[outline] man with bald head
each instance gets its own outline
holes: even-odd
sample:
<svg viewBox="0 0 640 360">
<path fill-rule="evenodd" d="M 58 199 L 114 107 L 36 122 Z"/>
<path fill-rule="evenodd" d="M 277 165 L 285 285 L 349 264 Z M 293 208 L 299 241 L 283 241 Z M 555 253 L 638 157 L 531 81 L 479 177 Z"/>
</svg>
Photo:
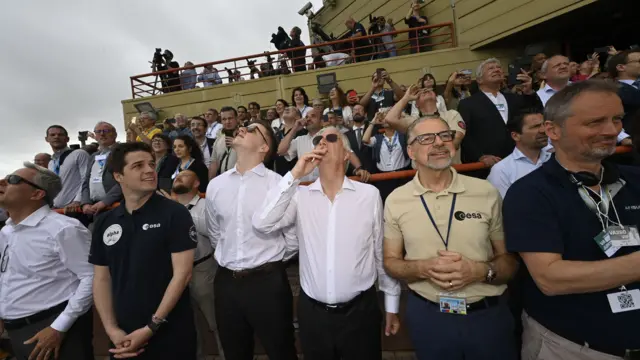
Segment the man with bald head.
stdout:
<svg viewBox="0 0 640 360">
<path fill-rule="evenodd" d="M 10 337 L 14 354 L 18 359 L 55 358 L 61 360 L 89 359 L 93 357 L 92 338 L 92 299 L 93 267 L 87 262 L 91 237 L 87 229 L 77 220 L 51 211 L 52 200 L 62 191 L 62 180 L 53 172 L 31 163 L 24 163 L 24 167 L 0 180 L 0 207 L 11 214 L 0 234 L 0 280 L 0 334 L 6 329 Z"/>
<path fill-rule="evenodd" d="M 362 39 L 362 37 L 368 36 L 364 26 L 360 23 L 355 21 L 355 19 L 350 15 L 345 22 L 345 26 L 348 28 L 350 37 L 354 39 L 352 45 L 351 54 L 353 58 L 354 56 L 356 62 L 360 62 L 367 61 L 371 59 L 371 53 L 373 49 L 368 39 Z"/>
<path fill-rule="evenodd" d="M 39 153 L 35 155 L 34 160 L 34 164 L 42 167 L 47 168 L 49 163 L 51 160 L 51 155 L 47 153 Z"/>
<path fill-rule="evenodd" d="M 99 122 L 94 129 L 93 136 L 98 143 L 98 151 L 91 155 L 89 163 L 89 173 L 82 185 L 82 210 L 85 215 L 95 215 L 122 199 L 122 191 L 119 184 L 115 180 L 112 173 L 104 168 L 108 157 L 116 143 L 117 133 L 115 127 L 111 124 L 107 122 Z"/>
</svg>

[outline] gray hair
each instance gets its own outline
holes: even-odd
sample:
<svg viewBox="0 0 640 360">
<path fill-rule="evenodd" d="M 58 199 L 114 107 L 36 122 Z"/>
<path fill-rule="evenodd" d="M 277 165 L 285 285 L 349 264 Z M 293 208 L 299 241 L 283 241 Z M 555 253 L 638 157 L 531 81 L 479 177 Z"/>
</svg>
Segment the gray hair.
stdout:
<svg viewBox="0 0 640 360">
<path fill-rule="evenodd" d="M 36 174 L 33 179 L 32 182 L 46 192 L 45 200 L 49 206 L 53 206 L 53 199 L 60 193 L 62 189 L 62 185 L 61 178 L 56 174 L 52 171 L 40 166 L 34 164 L 30 162 L 24 162 L 23 165 L 26 168 L 35 170 Z"/>
<path fill-rule="evenodd" d="M 490 64 L 496 64 L 500 66 L 502 66 L 500 61 L 496 58 L 490 58 L 481 62 L 476 69 L 476 79 L 482 78 L 482 77 L 484 73 L 484 66 Z"/>
<path fill-rule="evenodd" d="M 407 135 L 407 144 L 408 144 L 413 140 L 409 140 L 418 135 L 414 134 L 415 131 L 415 127 L 421 123 L 425 122 L 425 121 L 438 119 L 444 123 L 449 130 L 450 128 L 449 124 L 443 119 L 443 118 L 438 115 L 427 115 L 416 120 L 408 126 L 406 133 Z"/>
<path fill-rule="evenodd" d="M 546 74 L 549 65 L 549 61 L 554 58 L 557 57 L 563 57 L 567 58 L 563 55 L 554 55 L 546 59 L 542 65 L 540 70 L 542 74 Z"/>
<path fill-rule="evenodd" d="M 323 128 L 313 137 L 318 136 L 322 136 L 327 130 L 331 129 L 335 130 L 338 134 L 340 138 L 344 148 L 347 152 L 352 152 L 349 141 L 346 135 L 340 131 L 337 127 L 333 126 L 328 126 Z"/>
<path fill-rule="evenodd" d="M 617 96 L 618 87 L 613 83 L 597 79 L 584 81 L 570 84 L 563 89 L 552 96 L 546 104 L 544 111 L 544 119 L 555 123 L 562 126 L 566 120 L 573 115 L 572 106 L 575 99 L 583 93 L 592 92 L 598 93 L 613 94 Z"/>
<path fill-rule="evenodd" d="M 155 121 L 157 120 L 156 115 L 155 113 L 146 111 L 142 111 L 138 117 L 139 118 L 146 117 Z"/>
<path fill-rule="evenodd" d="M 102 121 L 100 121 L 95 125 L 94 129 L 101 125 L 105 125 L 109 126 L 115 133 L 116 129 L 115 126 L 110 123 Z"/>
</svg>

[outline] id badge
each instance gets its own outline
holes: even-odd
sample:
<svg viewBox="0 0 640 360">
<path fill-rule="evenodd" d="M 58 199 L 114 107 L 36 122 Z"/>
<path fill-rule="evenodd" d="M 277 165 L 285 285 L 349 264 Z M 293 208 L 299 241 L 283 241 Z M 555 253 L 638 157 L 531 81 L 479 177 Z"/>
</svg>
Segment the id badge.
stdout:
<svg viewBox="0 0 640 360">
<path fill-rule="evenodd" d="M 467 315 L 467 306 L 465 297 L 460 294 L 443 294 L 438 295 L 439 300 L 440 312 L 443 313 L 462 315 Z"/>
<path fill-rule="evenodd" d="M 96 184 L 94 183 L 100 183 L 102 182 L 102 178 L 100 177 L 94 177 L 91 179 L 92 183 Z"/>
<path fill-rule="evenodd" d="M 95 161 L 105 161 L 107 159 L 107 155 L 105 154 L 103 155 L 98 155 L 95 157 Z"/>
<path fill-rule="evenodd" d="M 640 237 L 636 226 L 609 226 L 606 230 L 609 237 L 612 245 L 617 247 L 636 246 L 640 245 Z"/>
<path fill-rule="evenodd" d="M 640 310 L 640 290 L 634 289 L 635 290 L 617 292 L 615 293 L 607 294 L 608 301 L 610 306 L 613 313 L 617 313 L 638 310 Z"/>
<path fill-rule="evenodd" d="M 594 239 L 595 241 L 605 254 L 609 257 L 613 256 L 621 247 L 614 246 L 611 242 L 610 235 L 605 231 L 601 231 Z"/>
<path fill-rule="evenodd" d="M 498 111 L 505 111 L 506 109 L 506 108 L 505 104 L 499 103 L 497 104 L 495 104 Z"/>
</svg>

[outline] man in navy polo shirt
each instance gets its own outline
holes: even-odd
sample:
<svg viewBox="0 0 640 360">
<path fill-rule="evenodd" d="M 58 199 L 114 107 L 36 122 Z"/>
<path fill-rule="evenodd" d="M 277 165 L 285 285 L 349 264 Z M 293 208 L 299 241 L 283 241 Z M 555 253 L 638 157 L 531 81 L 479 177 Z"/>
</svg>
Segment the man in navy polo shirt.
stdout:
<svg viewBox="0 0 640 360">
<path fill-rule="evenodd" d="M 558 92 L 549 100 L 545 109 L 545 129 L 555 148 L 555 156 L 541 167 L 514 183 L 505 197 L 503 211 L 508 251 L 519 253 L 526 267 L 523 271 L 523 359 L 608 359 L 635 358 L 640 351 L 640 256 L 637 228 L 640 223 L 640 169 L 611 164 L 601 161 L 615 152 L 617 128 L 625 113 L 615 85 L 595 80 L 573 84 Z"/>
</svg>

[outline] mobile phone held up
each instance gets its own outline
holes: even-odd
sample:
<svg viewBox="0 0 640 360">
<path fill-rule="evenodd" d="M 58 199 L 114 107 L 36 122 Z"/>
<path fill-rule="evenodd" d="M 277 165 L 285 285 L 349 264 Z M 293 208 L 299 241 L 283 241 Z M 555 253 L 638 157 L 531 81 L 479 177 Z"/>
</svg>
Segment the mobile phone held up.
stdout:
<svg viewBox="0 0 640 360">
<path fill-rule="evenodd" d="M 467 77 L 472 75 L 472 71 L 469 69 L 464 69 L 459 71 L 458 70 L 457 77 Z"/>
<path fill-rule="evenodd" d="M 607 53 L 609 51 L 610 47 L 609 46 L 606 46 L 602 47 L 594 48 L 594 52 L 597 53 Z"/>
<path fill-rule="evenodd" d="M 512 86 L 521 84 L 523 82 L 517 79 L 517 75 L 521 73 L 521 69 L 518 62 L 515 63 L 512 63 L 508 65 L 508 77 L 507 82 L 508 86 Z"/>
</svg>

